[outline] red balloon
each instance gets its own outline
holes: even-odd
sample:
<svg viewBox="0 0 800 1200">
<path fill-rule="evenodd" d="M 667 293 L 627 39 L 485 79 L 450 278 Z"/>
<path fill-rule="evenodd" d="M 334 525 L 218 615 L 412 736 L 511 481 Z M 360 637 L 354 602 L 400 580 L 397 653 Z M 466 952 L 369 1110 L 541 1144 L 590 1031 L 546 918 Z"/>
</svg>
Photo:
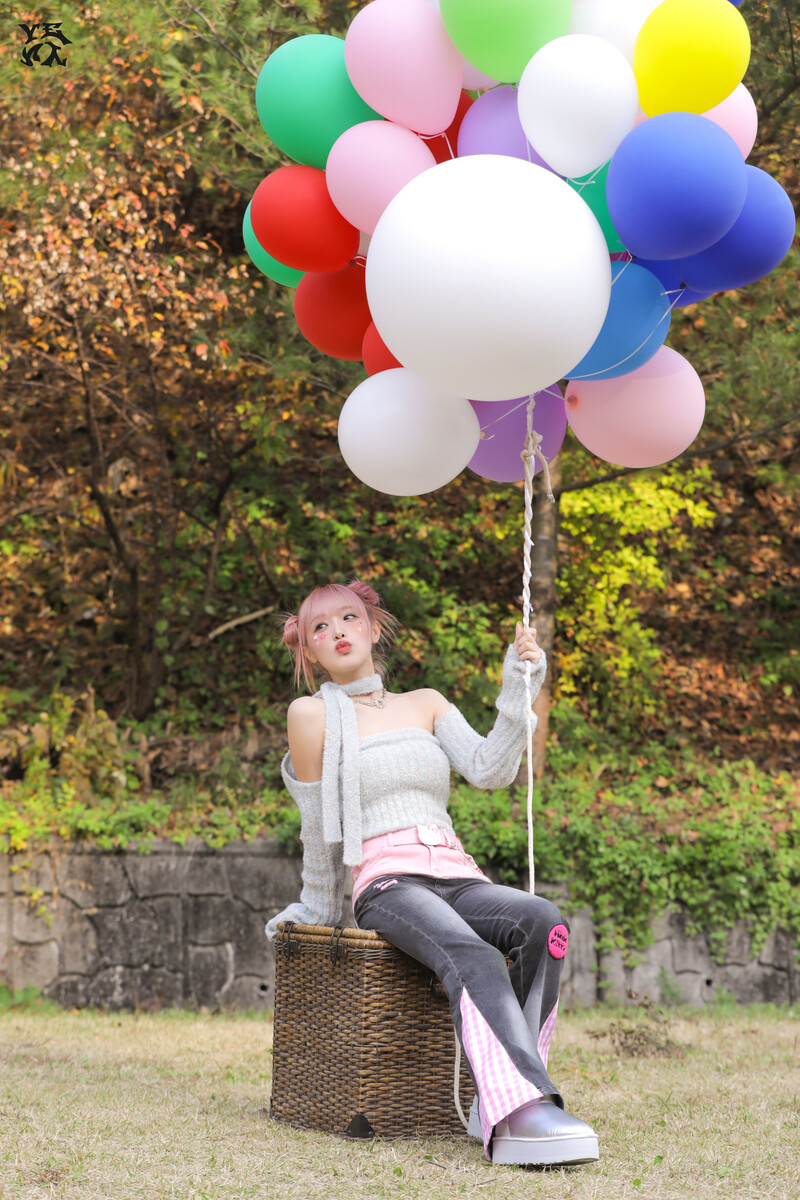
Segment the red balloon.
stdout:
<svg viewBox="0 0 800 1200">
<path fill-rule="evenodd" d="M 424 137 L 423 139 L 439 164 L 457 156 L 457 146 L 458 134 L 461 124 L 466 113 L 473 102 L 467 91 L 462 90 L 455 116 L 451 124 L 443 133 L 430 137 Z"/>
<path fill-rule="evenodd" d="M 391 353 L 381 337 L 375 324 L 371 321 L 364 334 L 361 355 L 368 375 L 373 375 L 388 369 L 398 368 L 403 366 Z"/>
<path fill-rule="evenodd" d="M 294 310 L 298 326 L 308 341 L 325 354 L 346 360 L 357 361 L 361 359 L 364 336 L 371 319 L 366 293 L 364 263 L 358 260 L 337 271 L 324 273 L 305 273 L 295 291 Z"/>
<path fill-rule="evenodd" d="M 328 191 L 324 171 L 307 165 L 293 164 L 278 168 L 260 183 L 253 196 L 251 204 L 251 219 L 254 235 L 267 253 L 286 265 L 301 270 L 316 272 L 332 272 L 344 267 L 358 251 L 360 232 L 337 211 Z"/>
</svg>

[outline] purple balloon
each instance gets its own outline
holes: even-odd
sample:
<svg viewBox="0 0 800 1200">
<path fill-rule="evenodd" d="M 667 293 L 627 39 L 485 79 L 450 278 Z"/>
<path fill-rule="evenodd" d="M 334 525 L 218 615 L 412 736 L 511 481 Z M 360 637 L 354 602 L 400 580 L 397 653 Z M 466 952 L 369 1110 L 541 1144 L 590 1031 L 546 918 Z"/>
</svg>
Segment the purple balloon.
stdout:
<svg viewBox="0 0 800 1200">
<path fill-rule="evenodd" d="M 523 159 L 551 170 L 547 163 L 540 157 L 528 141 L 520 122 L 517 104 L 517 90 L 509 85 L 502 85 L 487 91 L 472 104 L 463 118 L 458 134 L 457 153 L 459 157 L 480 154 L 496 154 Z"/>
<path fill-rule="evenodd" d="M 495 482 L 505 483 L 523 481 L 525 473 L 521 454 L 525 446 L 527 397 L 494 402 L 470 401 L 481 425 L 481 438 L 476 451 L 468 465 L 476 474 Z M 561 390 L 556 383 L 534 395 L 533 429 L 542 435 L 541 449 L 546 459 L 550 462 L 559 451 L 564 440 L 567 424 L 566 410 Z M 542 470 L 540 461 L 535 459 L 535 474 Z"/>
</svg>

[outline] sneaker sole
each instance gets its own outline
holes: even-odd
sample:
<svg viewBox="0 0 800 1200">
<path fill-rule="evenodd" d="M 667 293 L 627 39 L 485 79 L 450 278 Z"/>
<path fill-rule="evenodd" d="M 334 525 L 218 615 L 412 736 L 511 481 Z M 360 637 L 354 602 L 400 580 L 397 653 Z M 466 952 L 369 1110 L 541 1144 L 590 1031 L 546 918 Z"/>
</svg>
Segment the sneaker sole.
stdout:
<svg viewBox="0 0 800 1200">
<path fill-rule="evenodd" d="M 515 1137 L 495 1137 L 492 1144 L 492 1162 L 501 1165 L 570 1165 L 590 1162 L 599 1160 L 598 1137 L 581 1135 L 574 1137 L 556 1137 L 539 1139 Z"/>
</svg>

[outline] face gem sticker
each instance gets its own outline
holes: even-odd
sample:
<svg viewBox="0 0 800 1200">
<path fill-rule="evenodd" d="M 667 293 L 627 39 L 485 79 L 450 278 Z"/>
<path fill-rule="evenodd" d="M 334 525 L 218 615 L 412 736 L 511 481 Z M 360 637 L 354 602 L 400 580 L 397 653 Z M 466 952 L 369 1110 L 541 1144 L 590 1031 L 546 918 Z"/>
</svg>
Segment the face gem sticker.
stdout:
<svg viewBox="0 0 800 1200">
<path fill-rule="evenodd" d="M 327 631 L 323 631 L 314 634 L 312 640 L 315 642 L 322 642 L 326 639 Z"/>
</svg>

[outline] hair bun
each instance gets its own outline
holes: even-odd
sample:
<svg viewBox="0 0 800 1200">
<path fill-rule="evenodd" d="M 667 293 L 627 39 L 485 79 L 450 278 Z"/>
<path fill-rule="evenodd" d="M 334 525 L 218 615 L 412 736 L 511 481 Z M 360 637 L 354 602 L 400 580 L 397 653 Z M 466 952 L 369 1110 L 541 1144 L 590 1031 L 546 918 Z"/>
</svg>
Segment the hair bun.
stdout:
<svg viewBox="0 0 800 1200">
<path fill-rule="evenodd" d="M 356 594 L 365 604 L 373 608 L 381 607 L 381 599 L 377 591 L 366 582 L 356 579 L 347 584 L 348 588 Z"/>
<path fill-rule="evenodd" d="M 283 633 L 283 641 L 286 646 L 293 650 L 297 648 L 299 644 L 298 619 L 296 615 L 291 615 L 286 618 Z"/>
</svg>

